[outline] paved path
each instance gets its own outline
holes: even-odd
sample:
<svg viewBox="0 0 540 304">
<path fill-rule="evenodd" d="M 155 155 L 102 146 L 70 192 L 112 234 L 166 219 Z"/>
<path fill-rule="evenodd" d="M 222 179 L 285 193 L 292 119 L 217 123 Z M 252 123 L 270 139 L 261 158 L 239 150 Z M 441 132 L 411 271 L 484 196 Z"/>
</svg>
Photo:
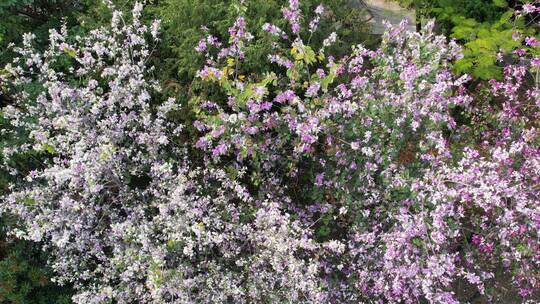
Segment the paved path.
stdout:
<svg viewBox="0 0 540 304">
<path fill-rule="evenodd" d="M 415 32 L 415 14 L 413 10 L 408 10 L 401 7 L 395 2 L 387 0 L 354 0 L 350 2 L 354 6 L 367 8 L 369 12 L 373 17 L 373 19 L 369 21 L 372 26 L 372 32 L 375 34 L 381 34 L 384 32 L 385 28 L 382 22 L 386 20 L 393 24 L 399 24 L 402 19 L 408 19 L 408 29 Z"/>
</svg>

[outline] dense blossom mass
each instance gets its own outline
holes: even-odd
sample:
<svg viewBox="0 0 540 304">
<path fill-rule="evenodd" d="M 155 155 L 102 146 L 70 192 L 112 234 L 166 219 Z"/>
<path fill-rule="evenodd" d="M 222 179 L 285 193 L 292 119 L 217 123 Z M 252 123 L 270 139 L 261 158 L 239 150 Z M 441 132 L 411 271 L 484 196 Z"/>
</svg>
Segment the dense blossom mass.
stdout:
<svg viewBox="0 0 540 304">
<path fill-rule="evenodd" d="M 141 20 L 143 5 L 136 4 L 130 17 L 114 10 L 111 24 L 81 37 L 70 37 L 66 28 L 51 31 L 47 50 L 36 51 L 32 34 L 28 34 L 6 76 L 16 94 L 15 102 L 2 110 L 10 125 L 1 134 L 18 139 L 18 145 L 4 148 L 4 165 L 17 180 L 3 199 L 0 210 L 17 216 L 19 223 L 12 233 L 21 238 L 43 243 L 57 282 L 75 285 L 74 303 L 466 303 L 462 290 L 473 290 L 493 302 L 502 302 L 509 287 L 523 303 L 535 303 L 540 294 L 540 103 L 538 46 L 536 38 L 516 36 L 523 44 L 505 63 L 504 77 L 470 90 L 470 76 L 453 74 L 452 63 L 463 56 L 458 44 L 434 33 L 431 22 L 420 32 L 407 32 L 405 22 L 388 28 L 376 51 L 357 44 L 347 56 L 333 57 L 330 49 L 340 39 L 334 32 L 317 45 L 310 40 L 326 13 L 323 6 L 316 7 L 312 20 L 304 20 L 299 1 L 293 0 L 281 11 L 290 28 L 264 23 L 265 37 L 256 37 L 248 32 L 240 3 L 239 16 L 225 37 L 207 36 L 193 46 L 206 60 L 196 76 L 203 83 L 190 102 L 196 138 L 186 139 L 186 125 L 174 118 L 181 108 L 175 98 L 166 98 L 153 77 L 157 71 L 148 64 L 159 38 L 159 20 L 149 25 Z M 255 39 L 267 39 L 271 52 L 268 71 L 249 71 L 242 64 L 248 54 L 244 48 Z M 25 152 L 40 154 L 40 164 L 30 171 L 19 170 L 12 161 Z M 535 13 L 534 3 L 526 5 L 516 18 Z M 28 89 L 37 83 L 40 89 Z"/>
</svg>

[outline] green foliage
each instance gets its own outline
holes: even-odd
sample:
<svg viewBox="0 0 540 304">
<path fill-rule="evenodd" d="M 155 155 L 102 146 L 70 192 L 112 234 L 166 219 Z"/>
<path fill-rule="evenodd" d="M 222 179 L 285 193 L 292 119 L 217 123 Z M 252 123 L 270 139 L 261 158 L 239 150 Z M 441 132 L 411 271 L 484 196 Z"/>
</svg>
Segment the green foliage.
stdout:
<svg viewBox="0 0 540 304">
<path fill-rule="evenodd" d="M 503 0 L 435 0 L 437 1 L 432 1 L 433 5 L 430 13 L 437 17 L 437 21 L 448 30 L 453 26 L 457 24 L 452 18 L 459 17 L 457 18 L 463 17 L 467 19 L 473 19 L 477 22 L 493 22 L 499 19 L 508 9 L 508 4 Z M 449 29 L 445 27 L 449 25 Z"/>
<path fill-rule="evenodd" d="M 22 33 L 31 32 L 35 34 L 38 42 L 44 42 L 47 38 L 49 29 L 59 27 L 62 21 L 71 26 L 75 24 L 77 14 L 85 9 L 87 5 L 93 2 L 88 0 L 1 0 L 0 5 L 0 66 L 2 66 L 11 60 L 11 55 L 7 47 L 9 43 L 17 44 L 21 41 Z"/>
<path fill-rule="evenodd" d="M 490 1 L 484 0 L 465 1 L 439 0 L 438 6 L 432 10 L 438 21 L 449 34 L 464 45 L 464 57 L 456 63 L 455 68 L 457 72 L 470 74 L 482 80 L 494 78 L 500 79 L 502 75 L 502 68 L 497 63 L 497 53 L 508 54 L 522 46 L 523 39 L 513 39 L 513 32 L 519 32 L 523 35 L 533 35 L 534 31 L 531 27 L 527 27 L 523 18 L 515 18 L 513 10 L 505 0 L 494 0 Z"/>
<path fill-rule="evenodd" d="M 162 68 L 160 77 L 165 80 L 169 80 L 171 87 L 179 83 L 171 83 L 170 79 L 177 79 L 180 84 L 190 83 L 201 63 L 201 58 L 194 48 L 198 42 L 205 34 L 201 27 L 206 26 L 212 34 L 219 38 L 227 37 L 227 30 L 237 17 L 237 11 L 234 5 L 235 1 L 209 0 L 196 1 L 188 0 L 165 0 L 159 2 L 153 10 L 157 18 L 162 20 L 164 42 L 159 54 Z M 308 24 L 317 5 L 322 3 L 327 10 L 318 31 L 312 38 L 312 42 L 320 44 L 331 32 L 335 31 L 341 39 L 339 48 L 349 51 L 352 44 L 365 43 L 370 37 L 366 23 L 361 22 L 364 11 L 360 9 L 352 9 L 346 0 L 307 0 L 301 2 L 301 9 L 308 14 L 303 23 Z M 247 2 L 247 8 L 245 14 L 249 31 L 258 38 L 268 36 L 263 34 L 262 27 L 265 22 L 273 23 L 283 29 L 287 29 L 288 25 L 282 16 L 282 7 L 287 5 L 287 1 L 267 0 L 252 0 Z M 251 44 L 246 51 L 246 58 L 251 58 L 243 63 L 245 70 L 250 71 L 254 70 L 263 71 L 268 70 L 268 64 L 267 55 L 272 51 L 267 48 L 268 41 L 261 39 L 255 39 L 255 43 Z M 301 33 L 307 37 L 309 33 Z"/>
<path fill-rule="evenodd" d="M 484 0 L 398 0 L 401 4 L 407 7 L 415 8 L 422 17 L 434 17 L 442 32 L 448 36 L 457 39 L 464 47 L 464 57 L 456 62 L 455 70 L 460 73 L 466 73 L 482 80 L 486 80 L 494 78 L 498 79 L 502 78 L 502 68 L 497 62 L 498 53 L 505 55 L 522 46 L 524 37 L 536 34 L 531 21 L 525 18 L 516 18 L 513 13 L 515 8 L 528 1 Z M 513 32 L 518 32 L 522 34 L 520 39 L 512 39 Z"/>
<path fill-rule="evenodd" d="M 35 246 L 27 242 L 21 241 L 9 242 L 3 232 L 6 223 L 0 220 L 0 303 L 11 304 L 64 304 L 71 303 L 69 288 L 60 288 L 51 283 L 49 279 L 50 275 L 44 266 L 45 257 Z"/>
<path fill-rule="evenodd" d="M 453 19 L 456 25 L 452 31 L 452 36 L 455 38 L 465 42 L 464 57 L 457 62 L 455 67 L 458 72 L 469 73 L 478 78 L 483 79 L 498 78 L 502 77 L 502 69 L 497 64 L 497 53 L 501 51 L 508 53 L 521 45 L 521 42 L 512 39 L 512 35 L 514 31 L 513 26 L 509 23 L 510 12 L 504 14 L 499 22 L 490 23 L 490 22 L 479 23 L 472 19 L 467 19 L 461 15 Z"/>
</svg>

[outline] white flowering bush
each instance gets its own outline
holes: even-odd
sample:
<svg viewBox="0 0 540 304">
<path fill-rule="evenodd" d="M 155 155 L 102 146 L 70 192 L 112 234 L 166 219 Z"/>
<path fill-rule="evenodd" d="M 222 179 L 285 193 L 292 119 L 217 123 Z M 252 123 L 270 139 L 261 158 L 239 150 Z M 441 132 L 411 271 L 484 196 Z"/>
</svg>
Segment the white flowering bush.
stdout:
<svg viewBox="0 0 540 304">
<path fill-rule="evenodd" d="M 32 150 L 46 155 L 39 167 L 29 172 L 20 172 L 11 167 L 12 173 L 21 178 L 3 200 L 2 209 L 18 216 L 22 225 L 15 232 L 19 237 L 42 242 L 51 253 L 50 263 L 59 283 L 73 283 L 78 292 L 73 298 L 75 303 L 220 303 L 231 301 L 238 303 L 297 301 L 301 302 L 321 298 L 323 294 L 317 282 L 318 264 L 305 258 L 318 247 L 295 221 L 278 209 L 272 200 L 254 201 L 241 185 L 230 181 L 221 170 L 189 168 L 183 148 L 173 145 L 171 140 L 182 128 L 167 121 L 167 114 L 177 106 L 172 98 L 160 104 L 152 100 L 160 89 L 150 76 L 155 71 L 145 65 L 152 51 L 148 42 L 157 43 L 158 21 L 149 27 L 140 22 L 141 5 L 136 5 L 130 20 L 115 10 L 110 27 L 94 30 L 86 37 L 70 42 L 64 28 L 61 32 L 51 31 L 49 48 L 43 53 L 34 52 L 31 35 L 25 36 L 25 45 L 17 50 L 20 55 L 8 70 L 15 87 L 21 89 L 16 101 L 4 111 L 12 126 L 3 131 L 5 135 L 28 137 L 26 144 L 3 150 L 7 156 Z M 24 88 L 31 83 L 41 83 L 40 91 L 30 93 Z"/>
</svg>

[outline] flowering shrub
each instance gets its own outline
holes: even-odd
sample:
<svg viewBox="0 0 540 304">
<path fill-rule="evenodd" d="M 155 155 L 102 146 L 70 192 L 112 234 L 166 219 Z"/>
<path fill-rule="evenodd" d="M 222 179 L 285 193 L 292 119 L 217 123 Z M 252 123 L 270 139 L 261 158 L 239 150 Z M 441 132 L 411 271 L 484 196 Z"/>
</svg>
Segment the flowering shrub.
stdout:
<svg viewBox="0 0 540 304">
<path fill-rule="evenodd" d="M 474 150 L 458 144 L 458 136 L 471 139 L 466 127 L 458 125 L 454 118 L 456 109 L 483 113 L 486 109 L 476 109 L 463 84 L 470 79 L 466 76 L 455 78 L 450 71 L 451 60 L 462 58 L 457 45 L 433 34 L 429 26 L 421 34 L 403 32 L 403 26 L 388 29 L 378 50 L 371 51 L 357 45 L 351 55 L 336 60 L 324 51 L 337 38 L 330 34 L 320 50 L 314 50 L 299 35 L 299 7 L 297 1 L 290 1 L 283 14 L 291 26 L 290 33 L 272 24 L 265 25 L 265 30 L 276 39 L 272 45 L 275 51 L 269 58 L 276 68 L 249 78 L 238 73 L 243 57 L 242 49 L 251 36 L 245 30 L 245 20 L 241 18 L 230 28 L 231 38 L 229 46 L 204 52 L 208 63 L 197 74 L 204 80 L 218 84 L 226 98 L 213 99 L 210 93 L 195 100 L 203 110 L 193 125 L 204 134 L 195 144 L 217 163 L 234 163 L 233 168 L 245 166 L 253 171 L 252 178 L 260 193 L 282 191 L 294 198 L 281 208 L 298 216 L 316 230 L 317 239 L 333 248 L 326 256 L 324 282 L 334 296 L 345 302 L 372 299 L 412 303 L 423 297 L 431 302 L 458 302 L 454 284 L 463 279 L 484 294 L 501 262 L 512 276 L 521 296 L 528 297 L 538 288 L 537 275 L 538 229 L 535 218 L 538 211 L 538 191 L 527 180 L 536 174 L 531 163 L 518 172 L 505 172 L 496 154 L 503 148 L 490 147 L 496 141 L 507 140 L 507 146 L 520 146 L 506 158 L 527 159 L 533 163 L 537 148 L 536 131 L 523 130 L 523 123 L 529 120 L 516 110 L 492 109 L 503 121 L 512 112 L 518 119 L 509 122 L 507 127 L 528 135 L 528 145 L 517 135 L 504 139 L 494 133 L 488 145 L 495 155 L 479 158 Z M 507 74 L 518 76 L 518 84 L 507 78 L 505 83 L 492 82 L 496 88 L 509 86 L 508 92 L 521 92 L 525 72 L 538 66 L 533 59 L 533 66 L 507 67 Z M 528 112 L 535 112 L 538 88 L 520 96 L 503 96 L 503 109 L 521 99 Z M 489 288 L 487 297 L 495 299 L 497 288 Z M 479 237 L 490 228 L 491 242 Z"/>
<path fill-rule="evenodd" d="M 246 27 L 255 37 L 264 31 L 263 24 L 271 22 L 279 26 L 287 23 L 282 16 L 281 7 L 285 1 L 274 1 L 256 0 L 244 1 L 250 5 L 237 5 L 240 1 L 199 0 L 195 2 L 191 0 L 165 0 L 153 4 L 148 2 L 151 9 L 162 22 L 162 36 L 163 42 L 160 49 L 160 79 L 165 79 L 171 88 L 175 87 L 171 84 L 190 87 L 178 89 L 179 94 L 185 94 L 184 90 L 197 88 L 198 81 L 194 77 L 202 62 L 195 48 L 199 49 L 204 47 L 212 42 L 198 42 L 203 32 L 211 32 L 214 37 L 227 39 L 228 28 L 235 20 L 237 16 L 235 6 L 244 10 L 244 16 L 248 21 Z M 318 31 L 313 34 L 311 41 L 320 44 L 325 33 L 336 31 L 340 36 L 340 40 L 336 46 L 343 52 L 349 52 L 351 42 L 365 41 L 370 39 L 369 26 L 365 21 L 369 17 L 366 11 L 360 7 L 351 7 L 349 0 L 304 0 L 298 4 L 312 12 L 319 4 L 324 4 L 324 18 L 320 18 L 318 24 Z M 264 39 L 256 39 L 246 46 L 245 51 L 248 55 L 243 62 L 245 70 L 256 71 L 266 68 L 269 64 L 265 59 L 271 49 L 267 48 L 268 40 Z M 301 28 L 307 32 L 309 28 Z"/>
<path fill-rule="evenodd" d="M 174 302 L 179 303 L 235 301 L 239 303 L 297 301 L 303 298 L 318 299 L 323 295 L 317 280 L 318 265 L 302 258 L 318 248 L 306 232 L 286 214 L 280 213 L 272 199 L 256 201 L 238 184 L 228 180 L 220 170 L 188 169 L 182 147 L 175 147 L 171 141 L 182 128 L 167 122 L 167 114 L 175 109 L 174 99 L 155 105 L 150 98 L 157 88 L 144 64 L 151 52 L 146 40 L 157 41 L 158 21 L 148 27 L 139 21 L 142 6 L 136 4 L 130 24 L 119 12 L 115 12 L 110 27 L 93 31 L 86 37 L 70 43 L 63 31 L 51 31 L 49 48 L 43 54 L 35 52 L 31 46 L 32 35 L 27 35 L 15 67 L 8 67 L 14 86 L 23 88 L 14 105 L 7 107 L 5 113 L 12 126 L 3 133 L 16 136 L 21 132 L 29 137 L 28 144 L 3 151 L 8 156 L 27 150 L 42 151 L 50 156 L 40 167 L 28 172 L 11 171 L 25 179 L 14 185 L 1 206 L 21 219 L 21 227 L 15 231 L 17 236 L 35 241 L 43 241 L 51 252 L 50 262 L 59 283 L 73 283 L 78 292 L 72 299 L 78 303 Z M 24 91 L 24 85 L 32 82 L 42 83 L 42 91 L 34 94 Z"/>
<path fill-rule="evenodd" d="M 324 7 L 316 7 L 313 20 L 303 20 L 298 0 L 291 0 L 282 12 L 290 27 L 263 24 L 267 37 L 256 37 L 248 32 L 243 15 L 230 27 L 228 44 L 210 34 L 195 46 L 207 62 L 196 75 L 208 85 L 191 101 L 199 137 L 190 142 L 182 142 L 183 126 L 171 119 L 179 108 L 174 99 L 163 100 L 147 62 L 158 39 L 159 21 L 149 26 L 140 21 L 142 5 L 135 5 L 130 19 L 115 11 L 110 26 L 92 31 L 85 37 L 68 38 L 65 30 L 51 31 L 49 47 L 43 54 L 35 51 L 29 34 L 13 65 L 6 67 L 14 90 L 18 92 L 15 103 L 3 109 L 10 126 L 2 131 L 4 136 L 20 137 L 24 144 L 4 149 L 5 167 L 20 181 L 11 185 L 9 194 L 3 198 L 1 210 L 15 215 L 21 220 L 14 234 L 25 239 L 45 242 L 58 283 L 72 283 L 77 291 L 75 303 L 419 303 L 448 303 L 471 302 L 456 286 L 472 287 L 489 301 L 501 301 L 501 282 L 509 277 L 516 295 L 532 303 L 538 296 L 540 207 L 538 195 L 540 157 L 537 115 L 540 95 L 538 80 L 532 81 L 527 76 L 538 72 L 538 59 L 519 53 L 520 61 L 505 68 L 505 80 L 490 82 L 474 99 L 465 86 L 470 77 L 451 74 L 451 63 L 462 56 L 457 44 L 433 33 L 431 24 L 418 34 L 404 31 L 405 24 L 389 26 L 377 51 L 355 46 L 351 54 L 335 59 L 329 50 L 339 37 L 332 32 L 317 49 L 309 41 L 324 14 Z M 269 39 L 269 70 L 246 73 L 242 65 L 248 54 L 245 47 L 255 39 Z M 41 153 L 45 159 L 33 170 L 20 170 L 10 161 L 23 152 Z M 193 161 L 202 154 L 206 169 Z M 482 134 L 469 127 L 474 123 L 481 127 Z M 191 155 L 190 143 L 200 152 Z M 304 22 L 309 30 L 301 31 Z"/>
</svg>

